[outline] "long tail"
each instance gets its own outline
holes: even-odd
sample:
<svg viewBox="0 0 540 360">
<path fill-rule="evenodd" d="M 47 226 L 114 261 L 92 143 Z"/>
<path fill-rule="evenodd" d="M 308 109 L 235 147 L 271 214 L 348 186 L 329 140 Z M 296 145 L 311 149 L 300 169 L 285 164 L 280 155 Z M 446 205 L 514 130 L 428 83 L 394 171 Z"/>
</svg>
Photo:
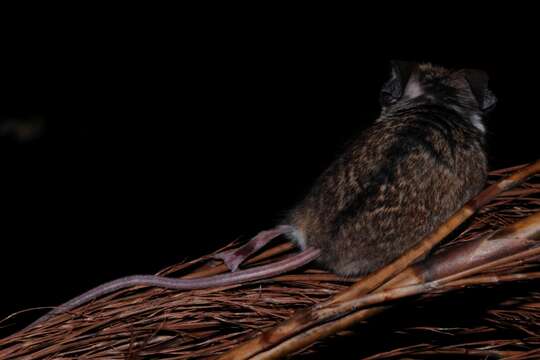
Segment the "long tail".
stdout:
<svg viewBox="0 0 540 360">
<path fill-rule="evenodd" d="M 53 309 L 23 329 L 24 330 L 28 329 L 58 314 L 66 312 L 85 304 L 97 298 L 122 289 L 135 286 L 145 286 L 156 287 L 180 290 L 190 290 L 224 286 L 258 280 L 275 276 L 298 268 L 314 260 L 319 256 L 320 250 L 312 248 L 309 248 L 299 253 L 277 262 L 231 273 L 222 274 L 203 278 L 187 279 L 177 279 L 151 275 L 134 275 L 121 278 L 102 284 L 68 301 Z"/>
</svg>

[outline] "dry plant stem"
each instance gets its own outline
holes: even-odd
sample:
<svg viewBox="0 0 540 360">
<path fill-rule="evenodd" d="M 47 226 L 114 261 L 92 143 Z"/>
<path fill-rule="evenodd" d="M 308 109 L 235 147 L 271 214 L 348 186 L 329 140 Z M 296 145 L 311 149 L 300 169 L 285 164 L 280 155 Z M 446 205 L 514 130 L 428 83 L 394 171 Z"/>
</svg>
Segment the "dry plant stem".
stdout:
<svg viewBox="0 0 540 360">
<path fill-rule="evenodd" d="M 359 298 L 329 306 L 320 307 L 316 305 L 311 309 L 310 314 L 312 321 L 299 328 L 299 332 L 306 329 L 310 329 L 293 337 L 273 348 L 253 358 L 258 359 L 275 359 L 301 349 L 318 340 L 320 336 L 327 336 L 342 330 L 360 320 L 364 320 L 368 317 L 379 313 L 383 307 L 357 311 L 363 307 L 375 305 L 390 301 L 394 301 L 402 298 L 421 294 L 435 290 L 452 290 L 465 286 L 511 281 L 540 278 L 540 272 L 524 274 L 494 275 L 482 275 L 465 279 L 464 277 L 473 275 L 490 268 L 519 259 L 526 259 L 540 255 L 540 247 L 535 247 L 510 256 L 477 266 L 441 279 L 430 282 L 383 290 Z M 324 324 L 324 322 L 337 318 L 338 320 Z M 312 327 L 321 323 L 324 325 L 317 327 Z"/>
<path fill-rule="evenodd" d="M 396 300 L 405 297 L 415 295 L 442 288 L 444 286 L 451 287 L 471 285 L 494 282 L 501 281 L 509 281 L 507 279 L 526 279 L 523 274 L 501 275 L 502 276 L 491 275 L 479 276 L 474 278 L 464 279 L 465 277 L 470 276 L 500 265 L 511 262 L 517 259 L 525 259 L 536 256 L 540 254 L 540 247 L 536 247 L 528 250 L 469 269 L 446 277 L 441 279 L 428 282 L 380 291 L 359 298 L 336 304 L 330 307 L 326 307 L 318 311 L 316 306 L 312 312 L 318 323 L 332 318 L 341 317 L 360 308 L 377 304 L 383 302 Z M 530 273 L 531 279 L 536 278 L 539 273 Z M 472 281 L 472 279 L 482 279 Z"/>
<path fill-rule="evenodd" d="M 389 288 L 420 283 L 442 278 L 471 267 L 480 265 L 484 262 L 500 258 L 508 254 L 513 254 L 540 243 L 540 211 L 480 239 L 468 242 L 437 254 L 407 269 L 386 283 L 382 288 Z"/>
<path fill-rule="evenodd" d="M 492 284 L 512 281 L 540 279 L 540 272 L 524 273 L 502 275 L 482 275 L 466 279 L 458 280 L 446 283 L 439 281 L 434 281 L 429 283 L 409 286 L 375 293 L 364 297 L 360 300 L 353 301 L 360 307 L 362 307 L 424 293 L 438 289 L 448 291 L 453 290 L 467 286 Z M 318 327 L 313 328 L 274 347 L 267 351 L 260 353 L 249 359 L 253 360 L 263 360 L 278 359 L 290 354 L 307 346 L 319 339 L 333 334 L 361 320 L 363 320 L 380 312 L 390 306 L 381 306 L 360 311 L 334 322 L 330 322 Z M 327 316 L 323 312 L 321 316 Z"/>
<path fill-rule="evenodd" d="M 536 257 L 540 252 L 540 247 L 534 247 L 513 255 L 487 263 L 482 264 L 478 266 L 444 278 L 427 283 L 407 286 L 374 293 L 358 299 L 335 305 L 333 309 L 328 308 L 313 312 L 312 316 L 319 323 L 349 313 L 355 309 L 405 297 L 425 293 L 436 289 L 445 290 L 452 290 L 459 287 L 474 285 L 539 278 L 540 273 L 498 275 L 482 275 L 466 279 L 461 278 L 507 263 L 520 259 L 524 260 Z M 265 352 L 259 354 L 252 359 L 276 359 L 303 348 L 323 337 L 329 336 L 350 326 L 357 322 L 379 313 L 390 306 L 381 306 L 363 310 L 357 311 L 338 320 L 308 330 L 292 338 Z M 527 223 L 531 225 L 528 229 L 534 228 L 530 222 L 530 218 L 538 218 L 538 214 L 517 223 Z M 424 277 L 415 277 L 413 281 L 422 281 Z M 518 228 L 515 224 L 508 228 Z M 499 232 L 504 233 L 506 229 Z M 429 274 L 429 269 L 425 268 Z M 510 237 L 509 241 L 514 240 Z"/>
<path fill-rule="evenodd" d="M 490 359 L 505 359 L 509 360 L 510 356 L 521 355 L 526 352 L 522 351 L 502 351 L 495 349 L 491 349 L 492 345 L 487 343 L 487 349 L 475 350 L 477 349 L 462 348 L 468 345 L 473 346 L 475 345 L 480 346 L 485 344 L 471 344 L 463 344 L 463 347 L 457 349 L 450 347 L 434 350 L 404 352 L 403 349 L 398 349 L 384 353 L 370 356 L 362 360 L 372 360 L 394 358 L 402 359 L 404 356 L 409 354 L 418 355 L 430 356 L 431 359 L 436 359 L 436 356 L 440 357 L 443 356 L 454 356 L 454 358 L 461 358 L 465 357 L 469 358 Z M 414 350 L 412 349 L 406 349 L 407 350 Z"/>
<path fill-rule="evenodd" d="M 301 336 L 297 336 L 289 339 L 266 351 L 249 358 L 251 360 L 274 359 L 278 359 L 307 347 L 319 339 L 325 338 L 345 329 L 359 322 L 382 312 L 391 307 L 392 306 L 387 305 L 385 306 L 379 306 L 358 311 L 351 314 L 338 320 L 326 323 L 320 326 L 309 329 L 302 333 Z"/>
<path fill-rule="evenodd" d="M 392 263 L 369 276 L 359 281 L 344 292 L 339 294 L 322 305 L 328 305 L 356 298 L 373 290 L 380 286 L 389 279 L 402 271 L 417 259 L 429 252 L 432 248 L 472 215 L 481 207 L 486 204 L 502 192 L 512 188 L 533 174 L 540 172 L 540 159 L 536 162 L 519 170 L 515 173 L 491 185 L 470 201 L 437 230 Z M 247 359 L 262 351 L 277 345 L 298 333 L 298 329 L 305 327 L 306 323 L 310 323 L 312 320 L 309 310 L 301 312 L 287 321 L 265 332 L 261 335 L 237 347 L 220 357 L 221 360 Z M 309 330 L 305 335 L 313 342 L 334 333 L 329 324 L 324 324 L 325 329 L 317 333 L 317 328 Z M 305 341 L 302 345 L 297 344 L 287 349 L 287 354 L 297 351 L 310 344 L 310 342 Z M 352 325 L 356 320 L 353 314 L 339 320 L 344 320 L 342 324 Z M 337 326 L 340 331 L 345 327 Z M 364 316 L 359 316 L 360 321 Z"/>
<path fill-rule="evenodd" d="M 365 307 L 424 293 L 435 290 L 452 290 L 466 286 L 521 280 L 528 280 L 540 278 L 540 272 L 520 274 L 498 275 L 481 275 L 465 279 L 459 278 L 471 275 L 500 264 L 513 261 L 517 258 L 524 259 L 537 256 L 540 252 L 540 248 L 536 247 L 511 256 L 482 265 L 445 278 L 427 283 L 413 285 L 376 292 L 358 299 L 334 305 L 334 308 L 324 308 L 312 311 L 313 322 L 321 322 L 338 317 L 342 314 L 350 314 L 333 321 L 327 322 L 317 327 L 313 327 L 252 358 L 260 360 L 278 359 L 306 347 L 318 340 L 343 330 L 360 321 L 364 320 L 381 312 L 390 306 L 380 306 L 353 312 L 357 308 Z"/>
<path fill-rule="evenodd" d="M 182 292 L 146 287 L 129 288 L 98 299 L 73 312 L 59 315 L 27 332 L 19 332 L 0 340 L 0 359 L 46 359 L 59 358 L 112 359 L 141 358 L 172 359 L 213 358 L 230 350 L 280 321 L 290 318 L 295 310 L 319 304 L 359 279 L 343 278 L 311 267 L 302 271 L 270 278 L 262 282 Z M 431 355 L 454 354 L 491 351 L 519 360 L 540 358 L 539 344 L 540 294 L 532 284 L 517 287 L 506 301 L 491 304 L 484 315 L 467 319 L 464 327 L 448 327 L 448 321 L 414 316 L 412 327 L 397 326 L 396 331 L 408 335 L 403 347 L 391 350 L 388 345 L 377 346 L 370 359 L 403 358 Z M 458 236 L 439 247 L 430 257 L 444 255 L 451 258 L 450 253 L 468 244 L 471 254 L 462 250 L 462 254 L 472 257 L 476 266 L 486 260 L 482 253 L 500 252 L 504 256 L 503 234 L 492 230 L 507 227 L 517 220 L 531 215 L 540 209 L 540 175 L 514 189 L 505 192 L 489 203 Z M 400 305 L 394 302 L 374 305 L 341 318 L 310 329 L 279 345 L 279 350 L 289 355 L 287 344 L 293 345 L 307 340 L 306 353 L 313 353 L 318 347 L 311 346 L 318 338 L 334 334 L 340 338 L 350 327 L 343 323 L 370 322 L 375 321 L 381 326 L 392 325 L 392 319 L 387 317 L 378 319 L 369 318 L 375 314 Z M 239 246 L 236 241 L 214 252 L 190 261 L 173 265 L 162 270 L 157 275 L 172 277 L 180 277 L 191 272 L 195 277 L 206 276 L 204 272 L 211 271 L 215 274 L 228 271 L 214 265 L 220 263 L 212 260 L 213 254 Z M 491 268 L 479 275 L 501 275 L 539 271 L 540 256 L 531 256 L 524 259 L 519 259 Z M 417 279 L 411 285 L 434 280 L 445 269 L 432 266 L 415 267 Z M 518 241 L 508 234 L 508 254 L 520 253 L 528 243 Z M 448 346 L 422 341 L 429 339 L 433 333 L 444 334 L 449 341 Z M 489 185 L 518 168 L 514 167 L 490 173 Z M 446 288 L 420 295 L 421 299 L 437 298 Z M 255 265 L 262 265 L 282 258 L 282 254 L 261 260 Z M 458 271 L 465 270 L 456 262 L 451 262 Z M 304 336 L 311 332 L 316 336 L 310 341 Z M 532 234 L 524 232 L 519 236 L 533 238 Z M 488 295 L 498 289 L 479 291 Z M 389 290 L 386 284 L 376 290 Z M 401 287 L 410 283 L 404 283 L 392 287 Z M 412 307 L 416 302 L 416 297 L 411 300 Z M 509 352 L 518 349 L 513 357 Z M 506 329 L 503 334 L 497 329 Z"/>
</svg>

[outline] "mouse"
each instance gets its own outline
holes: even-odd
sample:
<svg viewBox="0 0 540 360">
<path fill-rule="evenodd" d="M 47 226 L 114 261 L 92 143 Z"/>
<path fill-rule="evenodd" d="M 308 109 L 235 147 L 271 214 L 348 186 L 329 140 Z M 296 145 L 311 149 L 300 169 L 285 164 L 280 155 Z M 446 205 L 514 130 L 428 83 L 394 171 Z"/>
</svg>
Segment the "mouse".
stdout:
<svg viewBox="0 0 540 360">
<path fill-rule="evenodd" d="M 321 251 L 316 263 L 336 274 L 343 276 L 363 276 L 390 263 L 440 226 L 484 187 L 487 178 L 486 119 L 497 103 L 496 97 L 488 87 L 489 76 L 483 71 L 474 69 L 453 70 L 427 63 L 391 61 L 391 77 L 383 86 L 380 93 L 381 114 L 370 127 L 354 138 L 341 155 L 320 175 L 304 198 L 286 215 L 278 229 L 302 249 L 313 248 Z M 266 244 L 271 238 L 262 233 L 241 249 L 220 255 L 233 272 L 245 258 Z"/>
<path fill-rule="evenodd" d="M 186 290 L 229 285 L 266 278 L 292 270 L 314 261 L 321 267 L 341 276 L 362 276 L 388 264 L 440 226 L 484 187 L 487 178 L 486 119 L 498 100 L 488 86 L 488 76 L 483 70 L 469 69 L 454 70 L 429 63 L 392 61 L 390 75 L 380 91 L 381 114 L 370 127 L 354 137 L 345 149 L 315 181 L 306 194 L 283 218 L 275 228 L 262 231 L 241 247 L 216 254 L 215 258 L 223 260 L 231 272 L 225 274 L 193 279 L 176 279 L 150 275 L 136 275 L 117 279 L 99 286 L 55 308 L 25 328 L 29 328 L 57 314 L 63 313 L 117 290 L 135 286 L 150 286 Z M 243 270 L 237 269 L 250 256 L 274 239 L 283 235 L 302 249 L 299 253 L 273 263 Z"/>
<path fill-rule="evenodd" d="M 302 249 L 312 247 L 322 250 L 318 262 L 327 269 L 339 275 L 354 276 L 364 275 L 388 264 L 440 226 L 484 187 L 487 175 L 486 134 L 485 116 L 496 106 L 496 98 L 488 87 L 488 76 L 484 71 L 465 69 L 452 71 L 437 65 L 394 61 L 391 76 L 380 92 L 381 114 L 374 124 L 352 141 L 343 154 L 332 163 L 318 179 L 305 198 L 290 213 L 284 221 L 295 228 L 289 235 Z"/>
</svg>

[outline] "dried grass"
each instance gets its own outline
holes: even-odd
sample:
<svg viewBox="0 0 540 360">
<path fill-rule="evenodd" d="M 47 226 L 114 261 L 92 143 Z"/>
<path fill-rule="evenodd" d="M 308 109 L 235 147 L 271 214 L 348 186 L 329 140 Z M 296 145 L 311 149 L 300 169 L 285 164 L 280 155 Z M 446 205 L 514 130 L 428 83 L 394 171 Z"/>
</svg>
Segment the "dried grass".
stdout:
<svg viewBox="0 0 540 360">
<path fill-rule="evenodd" d="M 176 291 L 152 288 L 137 288 L 119 291 L 66 314 L 59 315 L 23 332 L 19 332 L 0 340 L 0 359 L 137 359 L 142 358 L 165 359 L 215 358 L 290 317 L 299 310 L 318 304 L 347 289 L 357 279 L 344 279 L 309 266 L 289 274 L 251 283 L 204 290 Z M 450 292 L 435 290 L 402 302 L 389 312 L 377 317 L 376 321 L 354 327 L 352 331 L 343 332 L 303 350 L 299 357 L 320 357 L 335 346 L 347 347 L 355 352 L 354 358 L 387 359 L 441 357 L 454 358 L 499 358 L 524 359 L 540 358 L 540 292 L 534 290 L 539 281 L 531 279 L 526 282 L 521 281 Z M 473 241 L 535 213 L 540 210 L 540 176 L 536 175 L 523 184 L 498 196 L 484 207 L 467 223 L 452 234 L 447 241 L 436 248 L 435 254 L 467 242 Z M 164 269 L 159 275 L 182 277 L 205 276 L 226 271 L 223 265 L 212 266 L 211 254 L 198 259 Z M 540 258 L 525 261 L 519 261 L 485 272 L 492 275 L 531 274 L 540 271 Z M 251 267 L 281 258 L 294 250 L 287 244 L 279 244 L 249 261 Z M 490 183 L 520 168 L 515 167 L 491 172 Z M 17 321 L 16 315 L 2 321 L 1 327 Z M 455 313 L 450 319 L 448 312 Z"/>
</svg>

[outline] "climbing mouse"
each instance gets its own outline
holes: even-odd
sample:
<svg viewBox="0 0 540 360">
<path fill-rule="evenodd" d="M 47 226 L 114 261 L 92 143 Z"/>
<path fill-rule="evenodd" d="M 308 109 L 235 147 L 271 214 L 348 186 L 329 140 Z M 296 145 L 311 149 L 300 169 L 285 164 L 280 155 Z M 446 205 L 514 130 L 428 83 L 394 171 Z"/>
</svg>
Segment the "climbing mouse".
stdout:
<svg viewBox="0 0 540 360">
<path fill-rule="evenodd" d="M 495 106 L 496 98 L 487 87 L 488 76 L 481 70 L 449 70 L 435 65 L 393 61 L 390 79 L 383 86 L 380 96 L 382 112 L 374 124 L 354 139 L 346 149 L 315 182 L 305 198 L 294 207 L 277 227 L 260 233 L 241 248 L 217 254 L 233 272 L 200 279 L 174 279 L 148 275 L 137 275 L 118 279 L 99 286 L 61 305 L 31 324 L 36 324 L 56 314 L 67 311 L 116 290 L 137 285 L 153 286 L 177 289 L 193 289 L 234 284 L 269 277 L 301 266 L 315 259 L 323 267 L 340 275 L 353 276 L 366 274 L 389 263 L 439 226 L 484 187 L 487 172 L 484 116 Z M 279 235 L 286 235 L 303 250 L 299 254 L 269 265 L 237 271 L 238 266 L 249 256 Z"/>
<path fill-rule="evenodd" d="M 485 132 L 484 115 L 495 106 L 496 99 L 487 86 L 488 77 L 484 72 L 476 70 L 451 71 L 438 66 L 394 62 L 391 79 L 384 85 L 381 94 L 382 114 L 371 127 L 361 134 L 333 164 L 323 173 L 304 200 L 291 211 L 285 222 L 294 227 L 291 236 L 302 248 L 313 247 L 321 250 L 320 263 L 333 272 L 343 275 L 363 275 L 389 263 L 438 227 L 483 188 L 487 176 L 486 155 L 484 147 Z"/>
</svg>

